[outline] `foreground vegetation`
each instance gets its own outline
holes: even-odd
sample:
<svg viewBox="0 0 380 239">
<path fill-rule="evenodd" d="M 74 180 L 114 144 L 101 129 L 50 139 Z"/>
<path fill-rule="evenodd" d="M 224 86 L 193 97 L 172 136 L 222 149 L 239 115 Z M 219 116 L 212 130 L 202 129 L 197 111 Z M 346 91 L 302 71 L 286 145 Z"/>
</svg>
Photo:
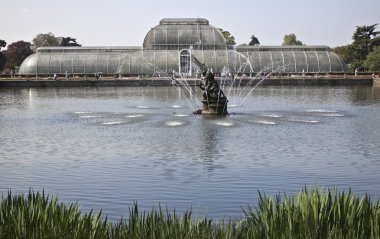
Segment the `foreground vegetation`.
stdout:
<svg viewBox="0 0 380 239">
<path fill-rule="evenodd" d="M 260 194 L 256 207 L 249 207 L 243 210 L 244 219 L 238 222 L 224 221 L 215 222 L 210 219 L 204 218 L 199 219 L 193 216 L 190 210 L 181 215 L 160 207 L 149 212 L 139 212 L 137 204 L 130 208 L 129 219 L 113 223 L 109 222 L 99 213 L 82 214 L 79 208 L 76 204 L 67 205 L 59 202 L 56 197 L 50 197 L 42 193 L 30 191 L 27 195 L 14 194 L 10 192 L 2 197 L 0 205 L 0 238 L 140 238 L 263 238 L 380 238 L 380 201 L 372 202 L 367 194 L 358 199 L 351 191 L 346 192 L 339 192 L 335 189 L 331 191 L 317 187 L 313 189 L 306 188 L 294 196 L 267 196 Z"/>
</svg>

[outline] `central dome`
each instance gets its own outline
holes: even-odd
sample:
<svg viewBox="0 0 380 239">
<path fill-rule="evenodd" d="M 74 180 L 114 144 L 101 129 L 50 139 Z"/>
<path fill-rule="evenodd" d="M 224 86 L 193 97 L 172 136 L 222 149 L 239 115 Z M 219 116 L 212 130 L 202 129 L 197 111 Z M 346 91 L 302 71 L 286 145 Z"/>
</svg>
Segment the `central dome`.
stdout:
<svg viewBox="0 0 380 239">
<path fill-rule="evenodd" d="M 210 49 L 226 49 L 227 47 L 224 37 L 220 31 L 215 27 L 209 24 L 208 20 L 200 18 L 168 18 L 161 20 L 159 25 L 151 29 L 147 34 L 144 40 L 143 46 L 144 50 L 179 50 L 192 47 L 194 49 L 201 49 L 205 50 Z"/>
</svg>

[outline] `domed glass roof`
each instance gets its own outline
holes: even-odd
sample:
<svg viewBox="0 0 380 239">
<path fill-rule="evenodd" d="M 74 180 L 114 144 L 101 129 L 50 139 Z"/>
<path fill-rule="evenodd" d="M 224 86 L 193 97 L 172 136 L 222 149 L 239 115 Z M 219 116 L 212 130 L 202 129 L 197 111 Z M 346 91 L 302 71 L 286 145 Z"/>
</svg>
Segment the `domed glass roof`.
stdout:
<svg viewBox="0 0 380 239">
<path fill-rule="evenodd" d="M 210 49 L 224 49 L 227 47 L 225 39 L 220 31 L 215 27 L 209 24 L 208 20 L 200 18 L 172 18 L 170 19 L 162 19 L 159 25 L 151 29 L 147 34 L 144 40 L 143 48 L 149 50 L 178 50 L 186 48 L 201 49 L 205 50 Z"/>
</svg>

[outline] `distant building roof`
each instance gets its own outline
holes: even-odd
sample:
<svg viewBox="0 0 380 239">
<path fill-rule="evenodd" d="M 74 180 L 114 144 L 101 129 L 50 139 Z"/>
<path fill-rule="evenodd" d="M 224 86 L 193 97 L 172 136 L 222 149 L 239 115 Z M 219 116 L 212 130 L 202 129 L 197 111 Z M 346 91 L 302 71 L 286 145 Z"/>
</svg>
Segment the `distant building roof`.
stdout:
<svg viewBox="0 0 380 239">
<path fill-rule="evenodd" d="M 260 51 L 274 51 L 278 50 L 283 51 L 330 51 L 330 49 L 328 46 L 318 45 L 308 45 L 310 46 L 304 45 L 296 45 L 276 46 L 267 46 L 263 45 L 255 46 L 247 46 L 243 45 L 245 46 L 238 46 L 237 45 L 236 50 L 241 51 L 241 50 Z"/>
<path fill-rule="evenodd" d="M 45 53 L 52 52 L 52 53 L 56 52 L 75 53 L 80 52 L 84 53 L 85 52 L 89 53 L 94 52 L 116 52 L 114 53 L 127 52 L 134 51 L 143 49 L 141 48 L 143 47 L 135 46 L 130 46 L 120 47 L 114 46 L 116 47 L 41 47 L 36 50 L 37 53 Z"/>
<path fill-rule="evenodd" d="M 224 49 L 227 47 L 225 39 L 219 29 L 209 24 L 208 20 L 200 18 L 175 18 L 171 19 L 162 19 L 159 24 L 150 30 L 145 37 L 143 45 L 144 49 L 151 50 L 178 50 L 191 47 L 198 49 Z"/>
<path fill-rule="evenodd" d="M 160 25 L 199 25 L 209 25 L 209 21 L 207 19 L 199 18 L 165 18 L 161 20 L 160 21 Z"/>
</svg>

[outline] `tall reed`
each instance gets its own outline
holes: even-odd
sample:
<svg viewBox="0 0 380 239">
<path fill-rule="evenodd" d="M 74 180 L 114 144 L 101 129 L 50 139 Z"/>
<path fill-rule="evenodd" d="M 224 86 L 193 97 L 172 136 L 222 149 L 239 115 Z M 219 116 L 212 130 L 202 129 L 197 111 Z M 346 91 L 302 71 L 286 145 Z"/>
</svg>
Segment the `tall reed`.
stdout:
<svg viewBox="0 0 380 239">
<path fill-rule="evenodd" d="M 0 205 L 0 238 L 30 238 L 34 239 L 55 238 L 97 238 L 113 239 L 130 238 L 150 238 L 154 239 L 165 238 L 183 239 L 188 238 L 226 238 L 230 239 L 241 238 L 380 238 L 380 201 L 372 202 L 367 194 L 359 198 L 355 197 L 350 189 L 347 193 L 329 189 L 323 190 L 320 186 L 313 189 L 306 187 L 296 195 L 283 195 L 267 196 L 259 192 L 259 199 L 256 206 L 249 206 L 243 210 L 243 221 L 215 221 L 192 214 L 191 209 L 180 215 L 175 211 L 171 212 L 160 206 L 149 211 L 140 212 L 137 203 L 130 207 L 128 220 L 121 219 L 117 222 L 112 223 L 102 216 L 102 212 L 95 213 L 91 211 L 85 214 L 81 212 L 77 204 L 61 204 L 56 197 L 51 197 L 42 193 L 30 191 L 27 195 L 9 193 L 3 196 Z"/>
<path fill-rule="evenodd" d="M 103 235 L 108 232 L 109 225 L 106 220 L 101 220 L 101 212 L 95 215 L 92 211 L 87 214 L 82 214 L 77 205 L 75 204 L 66 205 L 62 203 L 58 203 L 58 199 L 55 197 L 51 198 L 43 192 L 42 193 L 30 191 L 27 195 L 13 195 L 10 191 L 6 197 L 2 196 L 2 200 L 0 206 L 0 234 L 1 238 L 99 238 L 99 235 Z"/>
<path fill-rule="evenodd" d="M 379 201 L 372 203 L 369 196 L 366 194 L 361 198 L 356 198 L 350 189 L 348 193 L 342 192 L 337 192 L 335 187 L 332 192 L 328 188 L 324 193 L 321 187 L 315 187 L 313 191 L 306 187 L 295 196 L 284 195 L 283 201 L 280 195 L 272 196 L 268 197 L 259 193 L 258 205 L 255 209 L 251 207 L 244 211 L 246 218 L 243 227 L 249 229 L 249 235 L 255 238 L 380 238 L 380 209 Z"/>
</svg>

